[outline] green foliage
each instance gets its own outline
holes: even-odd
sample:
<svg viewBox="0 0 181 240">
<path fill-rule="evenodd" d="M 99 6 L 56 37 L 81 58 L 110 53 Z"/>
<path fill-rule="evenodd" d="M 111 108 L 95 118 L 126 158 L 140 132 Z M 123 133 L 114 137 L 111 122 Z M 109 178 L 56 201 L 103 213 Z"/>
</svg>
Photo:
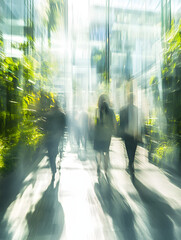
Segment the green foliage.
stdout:
<svg viewBox="0 0 181 240">
<path fill-rule="evenodd" d="M 0 140 L 0 168 L 1 170 L 4 166 L 3 156 L 4 144 L 1 138 Z"/>
<path fill-rule="evenodd" d="M 153 76 L 150 78 L 150 82 L 149 83 L 151 87 L 153 96 L 154 98 L 154 99 L 155 106 L 158 110 L 160 106 L 160 94 L 158 86 L 159 82 L 158 84 L 158 78 L 154 76 Z"/>
<path fill-rule="evenodd" d="M 40 144 L 41 143 L 42 143 L 44 137 L 43 132 L 42 134 L 37 126 L 33 126 L 33 124 L 31 125 L 27 125 L 23 127 L 23 132 L 22 130 L 21 138 L 23 142 L 29 149 L 36 150 L 36 149 Z"/>
<path fill-rule="evenodd" d="M 176 149 L 178 146 L 176 142 L 172 140 L 166 140 L 162 142 L 161 142 L 157 147 L 153 153 L 153 162 L 157 163 L 155 164 L 160 164 L 169 163 L 173 164 L 173 162 L 177 159 L 174 159 L 176 151 Z"/>
<path fill-rule="evenodd" d="M 49 7 L 47 12 L 48 18 L 48 25 L 51 31 L 55 31 L 59 22 L 58 22 L 60 18 L 61 14 L 62 12 L 63 14 L 63 11 L 64 1 L 54 0 L 50 0 L 48 1 L 49 3 Z"/>
<path fill-rule="evenodd" d="M 172 23 L 172 27 L 171 29 L 167 34 L 165 42 L 164 53 L 164 59 L 162 71 L 162 78 L 163 96 L 163 100 L 164 108 L 168 123 L 168 134 L 174 135 L 178 140 L 178 142 L 181 135 L 181 110 L 180 112 L 181 104 L 181 63 L 181 22 L 180 25 L 176 28 Z"/>
<path fill-rule="evenodd" d="M 152 160 L 157 163 L 164 163 L 167 161 L 173 162 L 175 154 L 176 148 L 180 149 L 181 145 L 181 140 L 180 142 L 181 134 L 181 110 L 180 112 L 181 104 L 181 41 L 181 23 L 176 29 L 173 24 L 171 30 L 167 33 L 164 45 L 163 57 L 162 76 L 163 107 L 163 111 L 166 117 L 167 121 L 167 132 L 163 133 L 161 130 L 160 121 L 159 123 L 161 109 L 160 100 L 160 95 L 158 85 L 158 80 L 154 75 L 150 80 L 150 84 L 154 98 L 155 104 L 155 116 L 147 120 L 146 127 L 148 135 L 148 148 L 152 156 Z"/>
<path fill-rule="evenodd" d="M 1 172 L 5 173 L 13 170 L 17 163 L 17 159 L 18 145 L 20 138 L 20 131 L 18 130 L 13 129 L 9 129 L 8 128 L 9 132 L 7 137 L 2 137 L 0 143 L 0 172 Z"/>
<path fill-rule="evenodd" d="M 168 146 L 166 142 L 164 142 L 160 144 L 156 149 L 156 151 L 157 159 L 162 160 L 167 151 L 168 147 Z"/>
<path fill-rule="evenodd" d="M 118 114 L 115 115 L 117 124 L 119 127 L 120 119 L 120 115 Z"/>
<path fill-rule="evenodd" d="M 60 22 L 61 16 L 63 15 L 64 5 L 64 0 L 48 0 L 47 16 L 47 20 L 46 24 L 47 24 L 48 35 L 49 47 L 51 43 L 51 32 L 56 30 L 58 25 Z"/>
<path fill-rule="evenodd" d="M 51 104 L 55 102 L 53 93 L 46 92 L 41 89 L 48 82 L 47 79 L 51 73 L 48 62 L 43 62 L 43 67 L 41 70 L 41 63 L 30 55 L 24 55 L 22 59 L 15 59 L 6 57 L 2 48 L 0 50 L 0 89 L 1 93 L 0 98 L 0 166 L 0 173 L 6 173 L 13 170 L 15 168 L 18 161 L 18 155 L 20 143 L 24 144 L 29 149 L 33 151 L 41 144 L 44 136 L 42 132 L 40 132 L 37 122 L 37 117 L 49 108 L 50 108 Z"/>
</svg>

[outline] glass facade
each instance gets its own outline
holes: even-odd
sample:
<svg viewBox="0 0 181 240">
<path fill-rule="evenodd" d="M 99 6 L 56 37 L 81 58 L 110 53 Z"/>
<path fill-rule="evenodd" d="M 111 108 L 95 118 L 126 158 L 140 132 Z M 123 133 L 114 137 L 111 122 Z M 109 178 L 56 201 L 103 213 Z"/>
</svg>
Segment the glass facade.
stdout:
<svg viewBox="0 0 181 240">
<path fill-rule="evenodd" d="M 133 1 L 104 0 L 100 1 L 95 0 L 77 1 L 70 1 L 65 1 L 64 26 L 52 40 L 53 44 L 52 49 L 54 57 L 59 58 L 61 84 L 57 83 L 59 78 L 55 77 L 56 86 L 60 85 L 60 90 L 69 93 L 81 92 L 70 98 L 68 93 L 67 98 L 68 105 L 85 103 L 83 100 L 86 92 L 86 105 L 93 101 L 91 96 L 98 93 L 95 92 L 105 84 L 108 88 L 113 98 L 113 103 L 118 111 L 120 107 L 121 101 L 116 101 L 122 94 L 124 97 L 128 84 L 137 91 L 146 91 L 153 103 L 153 98 L 149 84 L 151 76 L 155 75 L 159 80 L 159 87 L 160 91 L 162 87 L 161 78 L 161 68 L 163 59 L 162 50 L 164 40 L 166 33 L 171 27 L 172 19 L 177 27 L 179 24 L 181 8 L 180 2 L 175 0 Z M 48 33 L 46 23 L 48 15 L 48 1 L 43 1 L 25 0 L 17 0 L 16 2 L 12 0 L 1 0 L 1 13 L 0 26 L 6 55 L 18 58 L 22 56 L 23 52 L 17 48 L 18 44 L 25 43 L 29 37 L 34 41 L 33 45 L 41 52 L 48 48 Z M 26 51 L 32 54 L 32 45 Z"/>
<path fill-rule="evenodd" d="M 30 36 L 38 42 L 39 37 L 44 38 L 45 33 L 42 37 L 41 32 L 47 32 L 45 30 L 44 22 L 43 24 L 42 20 L 41 15 L 38 8 L 34 6 L 34 0 L 28 1 L 30 0 L 16 0 L 18 1 L 8 0 L 6 1 L 2 0 L 1 3 L 2 14 L 1 15 L 1 31 L 3 36 L 4 44 L 4 48 L 7 55 L 13 57 L 20 57 L 22 56 L 22 52 L 17 49 L 18 44 L 19 44 L 23 43 L 27 41 L 27 36 L 29 35 Z M 38 0 L 36 4 L 38 5 Z M 45 41 L 46 43 L 46 38 Z"/>
<path fill-rule="evenodd" d="M 2 233 L 0 231 L 0 239 L 62 239 L 79 239 L 180 239 L 181 233 L 178 223 L 181 217 L 180 188 L 180 182 L 168 174 L 155 178 L 155 169 L 162 172 L 152 164 L 174 171 L 174 173 L 181 173 L 181 7 L 181 0 L 0 0 L 0 199 L 2 185 L 6 191 L 6 185 L 1 180 L 16 169 L 15 178 L 19 175 L 23 179 L 22 190 L 3 216 Z M 51 205 L 59 206 L 62 195 L 66 195 L 66 202 L 63 198 L 64 210 L 58 208 L 63 215 L 55 220 L 49 216 Z M 67 202 L 67 187 L 72 190 L 71 208 Z M 56 177 L 64 179 L 60 188 L 54 188 Z M 44 225 L 40 230 L 42 237 L 36 236 L 42 215 Z M 78 208 L 86 209 L 91 221 L 88 220 L 84 212 L 80 218 Z M 160 197 L 151 189 L 154 184 L 160 187 Z M 137 166 L 134 173 L 133 162 L 128 160 L 131 155 L 135 157 Z M 62 158 L 64 161 L 62 177 L 57 170 L 62 170 L 54 165 L 62 164 Z M 166 191 L 169 198 L 165 200 L 164 186 L 163 182 L 170 183 Z M 71 232 L 64 238 L 64 220 L 67 229 Z M 99 176 L 101 163 L 105 168 L 103 174 Z M 131 136 L 129 130 L 135 125 L 136 130 Z M 25 202 L 23 212 L 20 205 L 23 197 Z M 49 125 L 48 120 L 51 116 L 55 121 Z M 36 187 L 39 195 L 35 197 L 33 192 Z M 92 226 L 94 229 L 92 235 L 87 234 Z M 126 152 L 129 146 L 133 147 L 130 154 Z M 55 122 L 61 114 L 63 121 Z M 123 183 L 121 191 L 118 186 L 119 182 Z M 146 179 L 149 183 L 145 189 L 144 185 Z M 48 233 L 51 224 L 53 234 Z M 75 218 L 72 212 L 73 206 L 75 207 Z M 39 150 L 42 158 L 39 165 Z M 99 229 L 102 238 L 96 235 Z M 49 197 L 54 199 L 49 205 Z M 26 178 L 23 174 L 32 173 Z M 59 114 L 52 116 L 54 110 Z M 173 197 L 169 194 L 172 187 Z M 96 149 L 96 142 L 101 145 Z M 178 186 L 173 187 L 174 180 Z M 54 130 L 52 135 L 50 125 Z M 51 166 L 48 170 L 48 160 Z M 112 177 L 109 179 L 109 169 Z M 136 147 L 139 152 L 135 155 Z M 103 132 L 98 130 L 104 127 Z M 16 215 L 21 212 L 23 216 Z M 125 167 L 129 161 L 129 167 Z M 39 216 L 39 205 L 41 213 Z M 44 217 L 45 212 L 49 214 Z"/>
</svg>

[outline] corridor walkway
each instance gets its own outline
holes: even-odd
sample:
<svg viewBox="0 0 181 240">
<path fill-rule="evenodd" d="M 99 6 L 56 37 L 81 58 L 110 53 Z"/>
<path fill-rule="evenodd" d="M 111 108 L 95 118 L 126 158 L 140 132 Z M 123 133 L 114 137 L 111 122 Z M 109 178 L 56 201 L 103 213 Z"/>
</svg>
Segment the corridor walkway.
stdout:
<svg viewBox="0 0 181 240">
<path fill-rule="evenodd" d="M 136 154 L 135 171 L 135 177 L 134 182 L 126 170 L 127 160 L 123 142 L 119 139 L 113 138 L 111 146 L 110 156 L 111 162 L 109 182 L 105 177 L 103 172 L 98 180 L 96 169 L 96 165 L 94 153 L 90 145 L 86 153 L 82 150 L 78 153 L 67 144 L 61 164 L 61 171 L 57 171 L 55 183 L 51 184 L 51 174 L 47 157 L 44 157 L 36 168 L 24 180 L 23 184 L 19 193 L 6 210 L 1 226 L 0 240 L 22 240 L 26 239 L 35 240 L 56 240 L 60 239 L 65 240 L 112 240 L 116 239 L 131 240 L 145 240 L 149 239 L 160 240 L 162 239 L 167 240 L 181 239 L 181 231 L 180 227 L 181 219 L 181 183 L 179 177 L 172 176 L 148 162 L 147 155 L 147 151 L 143 148 L 139 147 Z"/>
</svg>

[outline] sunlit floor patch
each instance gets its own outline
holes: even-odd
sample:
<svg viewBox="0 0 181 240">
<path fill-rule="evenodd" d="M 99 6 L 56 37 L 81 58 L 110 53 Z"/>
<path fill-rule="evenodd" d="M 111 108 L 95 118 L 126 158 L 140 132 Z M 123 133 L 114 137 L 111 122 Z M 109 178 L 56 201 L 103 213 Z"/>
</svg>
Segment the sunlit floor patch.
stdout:
<svg viewBox="0 0 181 240">
<path fill-rule="evenodd" d="M 87 158 L 84 162 L 80 159 L 78 153 L 70 151 L 68 143 L 61 162 L 61 170 L 56 173 L 54 185 L 51 184 L 51 173 L 47 156 L 38 164 L 38 168 L 27 176 L 24 181 L 20 192 L 7 210 L 3 220 L 6 225 L 6 230 L 12 240 L 27 239 L 34 240 L 38 239 L 87 240 L 98 239 L 102 240 L 109 239 L 113 240 L 122 239 L 135 239 L 142 240 L 161 239 L 162 235 L 178 240 L 181 232 L 179 227 L 181 216 L 180 193 L 180 189 L 170 182 L 163 171 L 149 163 L 142 155 L 143 151 L 137 155 L 138 159 L 135 162 L 135 181 L 131 179 L 130 175 L 126 170 L 126 161 L 123 148 L 118 149 L 120 143 L 117 139 L 114 146 L 114 139 L 111 146 L 110 158 L 111 160 L 110 173 L 110 180 L 105 177 L 103 163 L 101 169 L 101 177 L 97 176 L 95 156 L 93 150 L 87 153 Z"/>
<path fill-rule="evenodd" d="M 46 157 L 42 159 L 41 164 L 39 164 L 37 169 L 29 174 L 24 181 L 24 183 L 23 187 L 21 191 L 17 196 L 16 198 L 7 209 L 7 210 L 4 216 L 3 221 L 5 223 L 6 227 L 6 231 L 11 238 L 13 240 L 25 239 L 28 235 L 28 228 L 26 219 L 26 215 L 30 212 L 34 212 L 34 208 L 37 203 L 41 198 L 43 193 L 46 189 L 50 183 L 51 179 L 50 170 L 48 169 L 42 168 L 43 166 L 47 164 L 47 159 Z"/>
</svg>

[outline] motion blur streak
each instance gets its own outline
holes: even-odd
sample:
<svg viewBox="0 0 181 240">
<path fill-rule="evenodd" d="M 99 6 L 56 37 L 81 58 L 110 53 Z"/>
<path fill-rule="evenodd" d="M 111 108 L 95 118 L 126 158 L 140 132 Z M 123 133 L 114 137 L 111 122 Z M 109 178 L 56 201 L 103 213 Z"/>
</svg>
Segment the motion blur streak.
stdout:
<svg viewBox="0 0 181 240">
<path fill-rule="evenodd" d="M 0 0 L 0 230 L 0 239 L 5 240 L 57 240 L 61 239 L 74 240 L 105 240 L 153 240 L 181 240 L 181 234 L 181 110 L 181 0 L 175 0 Z"/>
</svg>

